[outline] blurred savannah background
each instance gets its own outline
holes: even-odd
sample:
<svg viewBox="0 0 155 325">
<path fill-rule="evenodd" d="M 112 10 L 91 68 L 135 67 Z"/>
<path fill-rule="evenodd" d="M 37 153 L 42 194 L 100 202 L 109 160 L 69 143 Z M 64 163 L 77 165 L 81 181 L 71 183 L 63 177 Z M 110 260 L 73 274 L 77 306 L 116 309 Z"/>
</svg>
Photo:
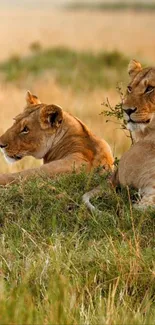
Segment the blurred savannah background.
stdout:
<svg viewBox="0 0 155 325">
<path fill-rule="evenodd" d="M 21 0 L 0 1 L 0 38 L 1 42 L 0 55 L 0 135 L 12 124 L 12 119 L 25 107 L 25 96 L 27 88 L 45 103 L 55 103 L 60 105 L 65 109 L 83 120 L 94 132 L 108 141 L 111 146 L 115 156 L 119 156 L 129 147 L 129 140 L 118 124 L 112 122 L 106 123 L 105 115 L 100 115 L 104 108 L 101 104 L 108 98 L 113 107 L 120 101 L 119 95 L 116 89 L 119 83 L 124 90 L 128 81 L 127 66 L 130 59 L 134 58 L 150 65 L 154 63 L 155 49 L 154 35 L 155 19 L 155 1 L 107 1 L 80 1 Z M 8 166 L 0 155 L 1 172 L 15 171 L 42 163 L 30 158 L 26 158 L 12 166 Z"/>
</svg>

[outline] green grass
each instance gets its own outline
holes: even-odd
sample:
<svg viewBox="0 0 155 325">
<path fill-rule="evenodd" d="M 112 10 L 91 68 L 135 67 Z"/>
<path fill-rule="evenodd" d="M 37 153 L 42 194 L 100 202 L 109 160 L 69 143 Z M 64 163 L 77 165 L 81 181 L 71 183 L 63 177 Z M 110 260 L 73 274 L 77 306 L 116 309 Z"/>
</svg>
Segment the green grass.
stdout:
<svg viewBox="0 0 155 325">
<path fill-rule="evenodd" d="M 109 52 L 105 52 L 105 51 L 97 53 L 89 52 L 78 52 L 65 48 L 56 48 L 42 49 L 41 46 L 35 51 L 33 45 L 33 53 L 26 57 L 20 57 L 17 55 L 12 56 L 10 59 L 0 64 L 0 73 L 3 74 L 6 80 L 11 81 L 25 80 L 30 74 L 38 76 L 47 70 L 56 81 L 64 86 L 70 86 L 74 89 L 79 90 L 86 90 L 93 89 L 96 87 L 108 87 L 115 86 L 118 81 L 126 80 L 126 68 L 129 61 L 123 54 L 117 51 Z"/>
<path fill-rule="evenodd" d="M 0 188 L 0 222 L 1 226 L 0 231 L 0 324 L 85 324 L 130 325 L 154 324 L 155 312 L 155 217 L 153 212 L 142 213 L 132 211 L 129 196 L 126 190 L 117 193 L 108 186 L 104 177 L 95 173 L 90 176 L 81 171 L 79 175 L 73 174 L 60 177 L 54 180 L 46 179 L 31 180 L 26 183 Z M 93 200 L 94 204 L 104 212 L 91 215 L 81 203 L 81 198 L 85 191 L 90 189 L 99 184 L 102 181 L 104 196 Z"/>
<path fill-rule="evenodd" d="M 76 2 L 70 3 L 65 6 L 65 8 L 73 10 L 79 10 L 83 9 L 94 10 L 104 10 L 102 11 L 109 10 L 127 10 L 146 11 L 150 11 L 155 10 L 155 3 L 153 2 L 135 2 L 137 1 L 129 2 L 118 1 L 112 2 L 105 2 L 101 1 L 95 2 L 92 1 L 88 2 Z"/>
</svg>

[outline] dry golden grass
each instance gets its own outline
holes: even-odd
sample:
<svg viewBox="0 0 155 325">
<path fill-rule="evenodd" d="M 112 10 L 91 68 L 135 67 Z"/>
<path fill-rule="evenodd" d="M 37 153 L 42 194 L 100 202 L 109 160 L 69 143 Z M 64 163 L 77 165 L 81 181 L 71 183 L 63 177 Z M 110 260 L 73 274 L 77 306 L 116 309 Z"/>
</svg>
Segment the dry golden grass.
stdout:
<svg viewBox="0 0 155 325">
<path fill-rule="evenodd" d="M 78 12 L 39 10 L 17 10 L 15 11 L 1 10 L 0 15 L 0 34 L 1 42 L 0 61 L 14 54 L 25 55 L 29 52 L 29 45 L 33 42 L 38 40 L 43 47 L 64 45 L 77 50 L 89 50 L 93 51 L 104 50 L 112 50 L 116 49 L 126 54 L 130 57 L 141 58 L 149 62 L 153 62 L 155 50 L 154 35 L 155 13 L 113 12 Z M 43 102 L 60 104 L 64 109 L 76 115 L 80 118 L 98 135 L 105 138 L 111 145 L 115 155 L 120 155 L 128 146 L 128 140 L 121 130 L 118 129 L 118 125 L 111 123 L 105 124 L 105 117 L 98 114 L 102 111 L 101 103 L 108 97 L 113 105 L 120 101 L 115 89 L 107 91 L 96 89 L 92 92 L 80 93 L 76 93 L 69 87 L 64 89 L 53 80 L 51 76 L 48 74 L 38 79 L 29 78 L 24 84 L 19 86 L 11 85 L 1 82 L 0 91 L 0 102 L 1 106 L 0 117 L 0 135 L 12 124 L 12 118 L 22 110 L 25 104 L 24 100 L 26 87 L 38 95 Z M 2 156 L 0 157 L 1 167 L 0 172 L 14 171 L 41 163 L 29 158 L 10 167 L 5 162 Z"/>
<path fill-rule="evenodd" d="M 151 13 L 121 12 L 101 12 L 95 11 L 91 12 L 87 11 L 82 12 L 58 11 L 53 9 L 33 10 L 26 10 L 22 9 L 13 11 L 3 10 L 0 11 L 0 34 L 1 44 L 0 59 L 3 59 L 15 53 L 23 54 L 27 53 L 28 49 L 30 43 L 37 40 L 44 46 L 48 47 L 53 46 L 65 45 L 78 50 L 89 49 L 94 51 L 103 49 L 108 50 L 116 49 L 121 51 L 130 56 L 142 57 L 148 60 L 154 60 L 155 47 L 154 38 L 155 12 Z"/>
</svg>

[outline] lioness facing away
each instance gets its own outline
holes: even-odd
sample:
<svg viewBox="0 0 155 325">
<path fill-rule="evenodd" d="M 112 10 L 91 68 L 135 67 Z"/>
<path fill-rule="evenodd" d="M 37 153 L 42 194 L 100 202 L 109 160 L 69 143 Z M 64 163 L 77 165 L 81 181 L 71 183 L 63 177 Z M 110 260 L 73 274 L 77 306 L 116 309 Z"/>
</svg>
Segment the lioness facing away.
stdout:
<svg viewBox="0 0 155 325">
<path fill-rule="evenodd" d="M 144 209 L 150 206 L 155 207 L 155 68 L 143 68 L 139 62 L 132 60 L 129 64 L 128 71 L 131 79 L 127 89 L 123 105 L 124 117 L 127 124 L 127 128 L 131 131 L 134 142 L 128 151 L 123 154 L 119 162 L 118 169 L 113 173 L 112 180 L 113 186 L 120 184 L 124 186 L 131 186 L 139 190 L 140 200 L 135 204 L 135 208 Z M 83 195 L 83 201 L 92 212 L 95 208 L 89 201 L 89 199 L 101 191 L 99 187 Z"/>
<path fill-rule="evenodd" d="M 32 156 L 38 159 L 43 159 L 43 164 L 41 167 L 22 171 L 17 173 L 4 174 L 0 174 L 0 184 L 3 185 L 25 178 L 35 175 L 46 175 L 50 177 L 54 176 L 54 175 L 73 171 L 73 169 L 78 170 L 83 164 L 89 172 L 93 167 L 102 166 L 107 170 L 112 169 L 113 163 L 113 157 L 109 146 L 107 142 L 97 137 L 77 118 L 62 110 L 62 108 L 56 105 L 47 105 L 43 103 L 35 96 L 28 92 L 27 95 L 27 105 L 23 112 L 15 118 L 15 122 L 0 138 L 0 147 L 3 152 L 6 159 L 12 162 L 19 160 L 26 156 Z"/>
</svg>

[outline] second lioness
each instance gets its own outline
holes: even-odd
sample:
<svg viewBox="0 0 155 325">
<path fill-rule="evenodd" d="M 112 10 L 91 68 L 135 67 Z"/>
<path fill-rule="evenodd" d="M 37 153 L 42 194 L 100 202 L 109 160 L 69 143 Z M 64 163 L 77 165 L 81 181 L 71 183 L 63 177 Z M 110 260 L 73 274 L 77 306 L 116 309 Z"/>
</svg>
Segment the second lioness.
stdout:
<svg viewBox="0 0 155 325">
<path fill-rule="evenodd" d="M 134 143 L 128 151 L 124 153 L 119 163 L 118 169 L 115 173 L 113 179 L 115 184 L 119 183 L 125 186 L 132 186 L 138 189 L 141 196 L 140 201 L 136 203 L 135 207 L 142 209 L 152 206 L 155 208 L 155 68 L 151 67 L 143 68 L 139 62 L 132 60 L 129 65 L 128 70 L 131 80 L 127 88 L 127 91 L 123 107 L 125 119 L 127 123 L 127 128 L 131 131 Z"/>
<path fill-rule="evenodd" d="M 133 144 L 128 151 L 123 154 L 119 162 L 117 170 L 113 173 L 112 180 L 113 187 L 114 186 L 120 185 L 133 187 L 139 190 L 140 200 L 133 207 L 140 209 L 145 209 L 151 206 L 155 209 L 155 68 L 152 67 L 142 68 L 141 64 L 135 60 L 131 60 L 128 67 L 128 71 L 130 76 L 130 81 L 128 85 L 123 105 L 124 117 L 127 123 L 127 127 L 131 132 L 133 140 Z M 95 210 L 95 207 L 89 201 L 91 197 L 101 192 L 99 187 L 89 192 L 84 194 L 83 199 L 84 202 L 91 211 Z"/>
<path fill-rule="evenodd" d="M 34 175 L 40 175 L 44 174 L 52 178 L 54 175 L 63 173 L 70 172 L 74 169 L 77 170 L 84 164 L 88 172 L 93 168 L 98 166 L 102 166 L 107 170 L 112 169 L 113 163 L 113 157 L 109 146 L 106 141 L 103 140 L 94 135 L 86 126 L 86 125 L 77 118 L 62 110 L 62 108 L 56 105 L 47 105 L 43 103 L 35 96 L 28 92 L 27 95 L 27 105 L 23 112 L 15 118 L 15 122 L 0 138 L 0 146 L 7 160 L 13 162 L 21 159 L 26 156 L 32 156 L 38 159 L 43 159 L 44 164 L 41 167 L 22 171 L 17 173 L 0 174 L 0 184 L 3 185 Z"/>
</svg>

